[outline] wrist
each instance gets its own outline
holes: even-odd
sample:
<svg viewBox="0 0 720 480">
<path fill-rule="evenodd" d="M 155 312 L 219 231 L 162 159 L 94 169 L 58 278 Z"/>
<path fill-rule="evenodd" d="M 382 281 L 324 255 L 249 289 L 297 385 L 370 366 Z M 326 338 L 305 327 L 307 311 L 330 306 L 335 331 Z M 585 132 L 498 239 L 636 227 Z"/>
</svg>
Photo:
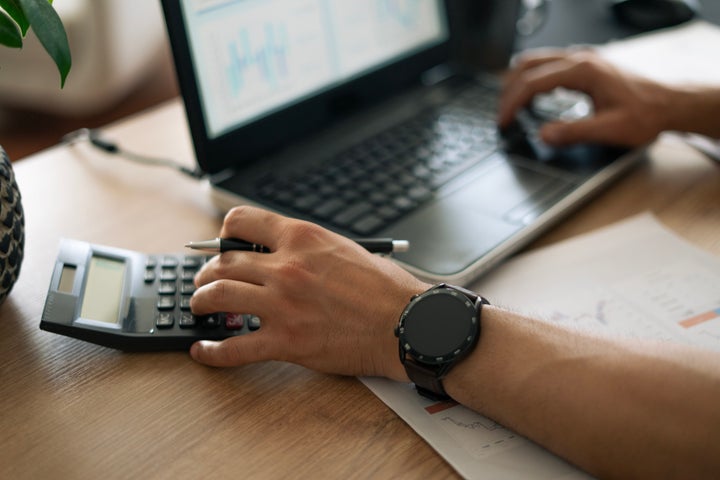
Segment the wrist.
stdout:
<svg viewBox="0 0 720 480">
<path fill-rule="evenodd" d="M 449 396 L 458 402 L 467 405 L 480 403 L 484 405 L 485 399 L 477 398 L 478 390 L 472 387 L 479 384 L 488 385 L 488 382 L 495 382 L 499 378 L 495 375 L 499 373 L 502 360 L 498 360 L 505 350 L 498 350 L 498 346 L 506 344 L 502 337 L 508 337 L 510 332 L 506 332 L 508 325 L 502 321 L 503 312 L 500 308 L 490 305 L 483 307 L 482 322 L 482 333 L 475 349 L 449 372 L 444 381 L 444 386 Z"/>
<path fill-rule="evenodd" d="M 675 131 L 701 134 L 714 138 L 720 138 L 720 123 L 715 121 L 720 111 L 720 89 L 698 86 L 691 86 L 687 87 L 666 87 L 668 102 L 663 114 L 664 119 L 663 123 L 666 131 Z"/>
</svg>

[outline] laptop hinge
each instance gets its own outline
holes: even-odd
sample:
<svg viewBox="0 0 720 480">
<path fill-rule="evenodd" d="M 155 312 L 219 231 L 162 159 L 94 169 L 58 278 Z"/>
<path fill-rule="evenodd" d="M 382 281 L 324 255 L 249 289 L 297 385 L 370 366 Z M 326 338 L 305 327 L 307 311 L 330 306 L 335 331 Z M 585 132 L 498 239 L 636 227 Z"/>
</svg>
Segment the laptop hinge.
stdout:
<svg viewBox="0 0 720 480">
<path fill-rule="evenodd" d="M 223 170 L 210 175 L 210 180 L 212 184 L 217 184 L 227 180 L 235 175 L 236 171 L 232 168 L 227 168 Z"/>
<path fill-rule="evenodd" d="M 455 69 L 448 64 L 440 64 L 424 72 L 421 76 L 421 83 L 425 86 L 434 86 L 439 84 L 454 76 L 456 74 Z"/>
</svg>

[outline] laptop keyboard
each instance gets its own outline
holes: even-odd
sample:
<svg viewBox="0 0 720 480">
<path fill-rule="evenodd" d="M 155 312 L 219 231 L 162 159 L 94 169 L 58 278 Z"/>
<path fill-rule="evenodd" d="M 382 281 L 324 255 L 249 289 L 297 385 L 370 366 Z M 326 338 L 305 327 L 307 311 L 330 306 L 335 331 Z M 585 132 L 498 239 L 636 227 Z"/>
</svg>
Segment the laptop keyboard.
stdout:
<svg viewBox="0 0 720 480">
<path fill-rule="evenodd" d="M 496 94 L 489 88 L 478 84 L 460 92 L 452 102 L 429 109 L 416 116 L 354 146 L 304 172 L 282 176 L 275 174 L 264 179 L 257 189 L 258 194 L 263 200 L 346 231 L 361 235 L 370 235 L 381 230 L 432 199 L 438 189 L 463 172 L 485 162 L 491 162 L 492 154 L 498 149 L 499 139 L 496 123 Z"/>
</svg>

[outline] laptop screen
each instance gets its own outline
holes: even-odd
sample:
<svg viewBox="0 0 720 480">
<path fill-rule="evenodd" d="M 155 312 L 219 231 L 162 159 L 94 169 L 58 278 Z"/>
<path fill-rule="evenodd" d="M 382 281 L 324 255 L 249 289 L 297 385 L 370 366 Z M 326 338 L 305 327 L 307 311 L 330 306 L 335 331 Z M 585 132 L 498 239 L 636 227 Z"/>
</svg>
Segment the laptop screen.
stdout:
<svg viewBox="0 0 720 480">
<path fill-rule="evenodd" d="M 208 137 L 214 138 L 344 83 L 447 41 L 449 30 L 441 0 L 182 0 L 181 5 L 190 45 Z"/>
</svg>

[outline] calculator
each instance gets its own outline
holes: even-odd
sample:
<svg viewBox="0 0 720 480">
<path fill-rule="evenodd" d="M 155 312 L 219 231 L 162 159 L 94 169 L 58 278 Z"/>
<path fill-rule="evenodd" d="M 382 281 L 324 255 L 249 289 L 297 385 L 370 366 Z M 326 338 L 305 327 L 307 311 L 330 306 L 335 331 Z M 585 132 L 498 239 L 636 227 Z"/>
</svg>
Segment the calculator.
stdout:
<svg viewBox="0 0 720 480">
<path fill-rule="evenodd" d="M 152 255 L 63 238 L 60 245 L 39 327 L 43 330 L 126 351 L 187 350 L 197 339 L 219 340 L 251 332 L 260 328 L 260 318 L 253 314 L 220 313 L 198 316 L 190 312 L 190 300 L 195 290 L 193 277 L 211 256 L 174 254 Z"/>
</svg>

